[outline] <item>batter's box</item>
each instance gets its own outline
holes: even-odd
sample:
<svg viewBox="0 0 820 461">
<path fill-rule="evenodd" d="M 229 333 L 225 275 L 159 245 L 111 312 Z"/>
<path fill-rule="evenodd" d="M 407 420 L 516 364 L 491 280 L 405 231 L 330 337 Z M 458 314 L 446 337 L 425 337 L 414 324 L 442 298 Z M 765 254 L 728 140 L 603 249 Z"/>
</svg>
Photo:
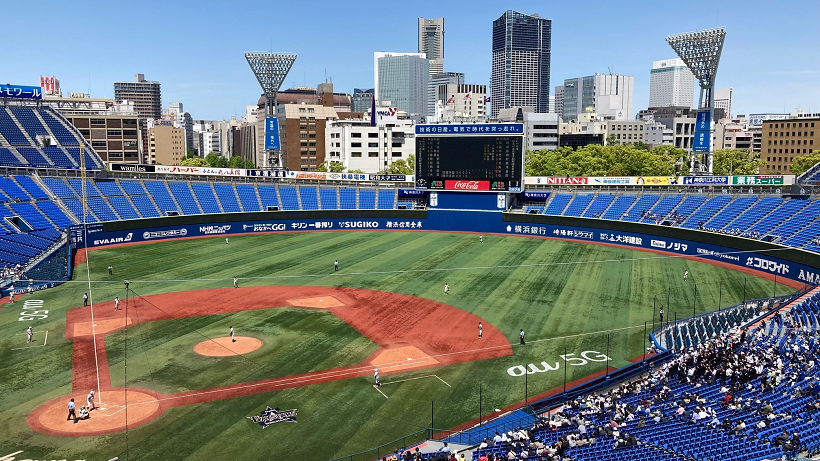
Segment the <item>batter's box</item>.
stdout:
<svg viewBox="0 0 820 461">
<path fill-rule="evenodd" d="M 44 347 L 47 345 L 48 329 L 43 332 L 37 331 L 33 332 L 32 337 L 33 340 L 32 343 L 28 343 L 24 346 L 19 347 L 15 348 L 11 348 L 10 350 L 21 350 L 35 348 Z M 27 333 L 20 333 L 13 336 L 17 337 L 20 336 L 27 337 Z M 42 337 L 42 341 L 37 338 Z"/>
</svg>

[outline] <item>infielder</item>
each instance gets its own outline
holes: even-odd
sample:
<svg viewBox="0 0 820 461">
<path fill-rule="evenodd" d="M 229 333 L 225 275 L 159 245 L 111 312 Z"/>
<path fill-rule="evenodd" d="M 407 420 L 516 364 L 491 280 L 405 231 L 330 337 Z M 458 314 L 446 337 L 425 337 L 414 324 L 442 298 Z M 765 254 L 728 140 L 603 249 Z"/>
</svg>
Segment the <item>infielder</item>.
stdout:
<svg viewBox="0 0 820 461">
<path fill-rule="evenodd" d="M 115 302 L 115 306 L 114 311 L 118 311 L 119 309 L 119 307 L 120 301 L 118 297 L 115 297 L 114 304 Z"/>
<path fill-rule="evenodd" d="M 233 279 L 233 286 L 234 288 L 238 288 L 238 279 L 239 278 L 235 277 Z"/>
<path fill-rule="evenodd" d="M 231 339 L 232 342 L 236 342 L 235 337 L 234 338 L 235 333 L 233 328 L 231 325 L 230 329 L 230 333 Z"/>
<path fill-rule="evenodd" d="M 30 344 L 33 340 L 33 331 L 31 326 L 30 325 L 26 331 L 28 340 L 26 341 Z"/>
<path fill-rule="evenodd" d="M 479 322 L 478 325 L 478 337 L 481 338 L 483 337 L 483 326 L 481 322 Z"/>
<path fill-rule="evenodd" d="M 88 411 L 90 411 L 97 408 L 95 405 L 94 400 L 94 394 L 95 394 L 94 390 L 91 390 L 87 397 L 87 407 Z"/>
<path fill-rule="evenodd" d="M 375 385 L 376 387 L 380 387 L 381 385 L 379 377 L 379 370 L 377 369 L 375 369 L 374 375 Z"/>
<path fill-rule="evenodd" d="M 447 295 L 449 294 L 449 287 L 448 283 L 445 283 L 444 288 L 444 294 Z"/>
</svg>

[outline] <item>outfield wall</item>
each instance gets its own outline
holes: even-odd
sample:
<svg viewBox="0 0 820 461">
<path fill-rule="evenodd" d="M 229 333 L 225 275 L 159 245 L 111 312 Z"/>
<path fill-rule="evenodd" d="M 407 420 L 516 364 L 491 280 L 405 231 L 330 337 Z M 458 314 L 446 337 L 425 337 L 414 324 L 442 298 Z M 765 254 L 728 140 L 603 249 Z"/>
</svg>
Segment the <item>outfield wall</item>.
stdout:
<svg viewBox="0 0 820 461">
<path fill-rule="evenodd" d="M 371 231 L 410 230 L 489 233 L 507 235 L 563 239 L 589 243 L 610 244 L 711 260 L 803 283 L 820 284 L 820 255 L 797 249 L 755 240 L 681 228 L 595 219 L 512 213 L 450 210 L 327 210 L 319 211 L 264 212 L 168 217 L 90 224 L 85 234 L 80 225 L 70 228 L 70 238 L 75 246 L 92 248 L 120 244 L 143 243 L 179 238 L 207 237 L 262 233 L 313 231 Z"/>
</svg>

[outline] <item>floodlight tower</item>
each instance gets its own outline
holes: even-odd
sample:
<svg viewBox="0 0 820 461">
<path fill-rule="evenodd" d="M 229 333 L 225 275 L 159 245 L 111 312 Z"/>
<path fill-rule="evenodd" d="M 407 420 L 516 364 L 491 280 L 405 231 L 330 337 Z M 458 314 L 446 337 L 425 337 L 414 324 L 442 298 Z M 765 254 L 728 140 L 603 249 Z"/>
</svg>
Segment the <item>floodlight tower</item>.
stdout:
<svg viewBox="0 0 820 461">
<path fill-rule="evenodd" d="M 297 56 L 295 53 L 246 52 L 245 57 L 258 80 L 263 90 L 265 97 L 265 147 L 267 167 L 279 169 L 287 165 L 286 158 L 282 157 L 280 148 L 278 124 L 276 111 L 277 103 L 277 95 L 280 87 L 284 81 Z"/>
<path fill-rule="evenodd" d="M 671 35 L 666 37 L 666 41 L 686 64 L 699 81 L 700 90 L 695 137 L 690 164 L 692 173 L 713 173 L 713 167 L 712 122 L 714 118 L 714 89 L 715 79 L 725 37 L 725 29 L 722 27 L 693 32 Z M 705 165 L 699 169 L 695 166 L 696 152 L 703 152 Z"/>
</svg>

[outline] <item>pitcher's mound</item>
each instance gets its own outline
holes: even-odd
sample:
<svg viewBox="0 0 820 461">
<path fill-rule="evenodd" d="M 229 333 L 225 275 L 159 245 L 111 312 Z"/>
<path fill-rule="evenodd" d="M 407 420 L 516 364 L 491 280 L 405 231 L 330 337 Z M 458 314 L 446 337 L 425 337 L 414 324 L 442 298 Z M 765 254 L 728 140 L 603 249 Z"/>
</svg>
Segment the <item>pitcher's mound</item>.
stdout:
<svg viewBox="0 0 820 461">
<path fill-rule="evenodd" d="M 133 428 L 156 418 L 162 413 L 160 402 L 155 395 L 150 394 L 145 390 L 138 390 L 129 388 L 126 394 L 124 389 L 103 390 L 98 397 L 103 402 L 97 404 L 102 406 L 90 412 L 90 419 L 82 420 L 75 424 L 71 421 L 66 421 L 67 411 L 67 404 L 70 398 L 74 398 L 78 414 L 80 406 L 86 403 L 86 393 L 79 393 L 57 398 L 42 405 L 33 411 L 28 418 L 28 423 L 31 428 L 42 433 L 59 436 L 90 436 L 118 432 L 126 428 L 126 413 L 128 427 Z"/>
<path fill-rule="evenodd" d="M 438 361 L 414 346 L 403 346 L 381 351 L 371 362 L 371 364 L 385 371 L 393 372 L 406 370 L 438 364 Z"/>
<path fill-rule="evenodd" d="M 254 351 L 260 348 L 263 344 L 261 340 L 251 337 L 239 336 L 235 336 L 235 342 L 232 342 L 230 337 L 223 337 L 206 340 L 201 342 L 194 346 L 194 352 L 204 356 L 215 357 L 222 357 L 240 355 Z"/>
<path fill-rule="evenodd" d="M 294 307 L 317 308 L 328 308 L 345 306 L 345 304 L 332 296 L 323 296 L 306 298 L 292 299 L 287 301 Z"/>
</svg>

